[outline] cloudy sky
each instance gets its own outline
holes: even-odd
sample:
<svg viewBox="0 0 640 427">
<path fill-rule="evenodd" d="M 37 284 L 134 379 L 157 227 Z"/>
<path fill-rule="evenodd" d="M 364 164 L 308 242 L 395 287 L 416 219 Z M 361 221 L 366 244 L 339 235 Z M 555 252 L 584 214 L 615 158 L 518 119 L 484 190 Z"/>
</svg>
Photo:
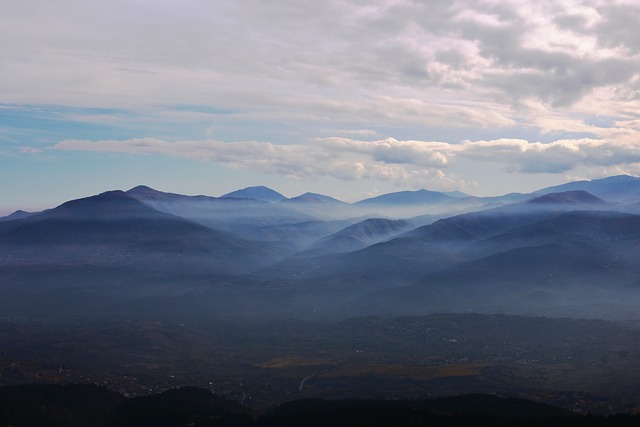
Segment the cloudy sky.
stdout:
<svg viewBox="0 0 640 427">
<path fill-rule="evenodd" d="M 218 195 L 244 186 L 265 184 L 291 197 L 309 190 L 352 201 L 376 194 L 406 189 L 459 190 L 478 195 L 497 195 L 515 191 L 524 192 L 570 180 L 640 172 L 640 3 L 635 0 L 622 1 L 290 0 L 3 0 L 0 4 L 0 212 L 49 207 L 69 199 L 142 184 L 178 193 Z"/>
</svg>

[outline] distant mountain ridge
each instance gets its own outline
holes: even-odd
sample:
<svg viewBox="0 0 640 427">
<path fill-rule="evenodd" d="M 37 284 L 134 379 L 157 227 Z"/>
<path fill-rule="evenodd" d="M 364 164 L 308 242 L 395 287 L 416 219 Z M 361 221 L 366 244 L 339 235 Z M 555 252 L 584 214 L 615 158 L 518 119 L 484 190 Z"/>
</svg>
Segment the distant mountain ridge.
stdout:
<svg viewBox="0 0 640 427">
<path fill-rule="evenodd" d="M 121 217 L 130 217 L 154 215 L 159 214 L 154 209 L 132 197 L 123 191 L 119 190 L 115 190 L 102 193 L 98 195 L 74 200 L 65 203 L 40 215 L 48 217 L 83 216 L 93 219 L 103 218 L 108 219 L 113 219 Z"/>
<path fill-rule="evenodd" d="M 231 197 L 187 196 L 162 192 L 143 186 L 138 186 L 128 191 L 128 194 L 160 211 L 175 215 L 214 229 L 235 233 L 247 239 L 264 241 L 269 240 L 275 235 L 273 227 L 297 224 L 307 224 L 318 220 L 313 215 L 307 212 L 290 208 L 279 202 L 272 202 L 245 197 Z M 296 246 L 299 238 L 291 235 L 292 246 Z M 260 194 L 264 194 L 261 188 Z"/>
<path fill-rule="evenodd" d="M 217 199 L 213 196 L 199 195 L 192 196 L 175 193 L 163 192 L 144 185 L 138 185 L 125 192 L 135 198 L 142 201 L 156 201 L 154 202 L 167 201 L 190 200 L 207 201 Z"/>
<path fill-rule="evenodd" d="M 164 192 L 140 185 L 125 192 L 117 190 L 67 202 L 37 214 L 18 213 L 0 220 L 0 310 L 30 308 L 29 300 L 44 289 L 58 289 L 59 301 L 90 301 L 86 307 L 130 307 L 126 310 L 153 310 L 156 303 L 179 307 L 183 311 L 216 309 L 224 313 L 253 313 L 292 316 L 311 313 L 316 316 L 399 314 L 427 314 L 435 311 L 475 310 L 511 313 L 587 313 L 617 318 L 626 311 L 600 308 L 640 304 L 640 266 L 634 259 L 640 249 L 639 178 L 624 176 L 560 186 L 567 191 L 554 192 L 543 189 L 531 194 L 486 198 L 447 195 L 426 190 L 393 193 L 351 204 L 316 193 L 305 193 L 289 199 L 266 187 L 249 187 L 224 197 L 192 196 Z M 50 303 L 52 312 L 63 306 Z"/>
<path fill-rule="evenodd" d="M 4 217 L 0 217 L 0 222 L 4 221 L 8 221 L 25 218 L 34 214 L 35 213 L 27 212 L 22 210 L 18 210 Z"/>
<path fill-rule="evenodd" d="M 19 254 L 23 257 L 29 257 L 33 253 L 34 259 L 59 258 L 78 260 L 86 259 L 101 260 L 118 263 L 134 260 L 138 255 L 148 262 L 154 257 L 165 264 L 154 265 L 161 269 L 176 262 L 175 257 L 189 254 L 193 257 L 207 256 L 207 261 L 202 266 L 210 265 L 214 270 L 236 269 L 248 255 L 255 262 L 269 254 L 264 244 L 250 241 L 229 233 L 205 227 L 180 217 L 159 211 L 122 191 L 117 190 L 67 202 L 53 209 L 18 220 L 3 223 L 0 227 L 0 252 Z M 99 254 L 130 254 L 126 256 L 99 258 Z"/>
<path fill-rule="evenodd" d="M 265 186 L 255 186 L 251 187 L 248 187 L 225 194 L 220 197 L 223 198 L 248 198 L 256 200 L 271 202 L 279 202 L 287 199 L 285 196 Z"/>
<path fill-rule="evenodd" d="M 598 197 L 611 202 L 626 202 L 628 203 L 640 201 L 640 178 L 628 175 L 619 175 L 599 179 L 569 182 L 565 184 L 545 188 L 537 191 L 532 194 L 543 194 L 569 191 L 580 190 L 584 190 Z"/>
<path fill-rule="evenodd" d="M 444 193 L 422 189 L 423 190 L 411 191 L 403 191 L 385 194 L 371 198 L 365 199 L 355 203 L 359 205 L 386 204 L 429 204 L 452 200 L 458 197 L 449 196 Z"/>
<path fill-rule="evenodd" d="M 339 200 L 332 197 L 316 193 L 308 192 L 292 198 L 286 200 L 286 202 L 303 203 L 326 203 L 341 204 L 343 205 L 347 203 Z"/>
<path fill-rule="evenodd" d="M 525 203 L 536 204 L 605 204 L 604 200 L 601 199 L 584 190 L 573 190 L 557 193 L 549 193 L 529 200 Z"/>
</svg>

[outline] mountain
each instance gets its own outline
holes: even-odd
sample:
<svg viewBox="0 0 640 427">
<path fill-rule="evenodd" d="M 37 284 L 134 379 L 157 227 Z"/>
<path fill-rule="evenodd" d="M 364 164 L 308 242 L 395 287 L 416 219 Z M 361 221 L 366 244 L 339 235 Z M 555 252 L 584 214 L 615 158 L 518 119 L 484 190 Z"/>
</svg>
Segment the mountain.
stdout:
<svg viewBox="0 0 640 427">
<path fill-rule="evenodd" d="M 540 270 L 546 261 L 545 254 L 552 254 L 549 265 L 566 260 L 587 260 L 584 267 L 607 264 L 611 259 L 607 251 L 611 242 L 615 242 L 616 251 L 634 252 L 634 244 L 615 240 L 634 237 L 636 216 L 607 210 L 611 206 L 585 192 L 563 192 L 496 208 L 448 217 L 364 247 L 357 247 L 363 242 L 347 232 L 364 226 L 367 222 L 360 223 L 319 241 L 314 248 L 286 259 L 262 272 L 267 276 L 294 283 L 301 287 L 321 289 L 325 292 L 341 292 L 350 314 L 403 313 L 410 305 L 422 307 L 419 313 L 460 308 L 466 294 L 473 295 L 477 301 L 483 301 L 477 294 L 460 285 L 460 296 L 455 291 L 445 298 L 435 298 L 429 293 L 412 293 L 409 287 L 438 272 L 447 271 L 454 276 L 442 276 L 441 283 L 458 276 L 456 283 L 471 283 L 483 277 L 478 271 L 466 276 L 459 276 L 464 264 L 485 258 L 496 267 L 478 289 L 479 293 L 491 289 L 492 282 L 505 283 L 499 273 L 511 271 L 510 267 L 516 265 L 523 270 L 523 280 L 509 275 L 509 280 L 531 285 L 527 278 L 534 276 L 533 266 Z M 527 263 L 528 250 L 535 254 L 539 246 L 549 247 L 548 251 L 542 250 L 538 256 L 539 262 Z M 396 287 L 399 294 L 407 292 L 407 300 L 388 296 Z M 508 251 L 522 258 L 502 258 L 496 254 Z M 618 284 L 631 283 L 626 277 L 611 275 Z M 346 303 L 351 298 L 362 299 L 362 304 L 357 306 Z M 367 299 L 378 293 L 381 295 L 379 304 Z M 581 263 L 576 261 L 569 268 L 581 268 Z M 603 270 L 600 279 L 605 280 L 609 271 Z M 629 265 L 625 264 L 624 271 L 636 271 Z M 574 277 L 588 278 L 579 272 L 574 272 Z M 506 310 L 504 300 L 500 305 L 500 310 Z M 364 306 L 372 309 L 362 312 Z M 388 300 L 396 303 L 387 305 Z"/>
<path fill-rule="evenodd" d="M 329 204 L 342 205 L 346 205 L 348 204 L 332 197 L 316 193 L 307 192 L 298 196 L 282 201 L 285 203 L 320 204 Z"/>
<path fill-rule="evenodd" d="M 342 220 L 360 216 L 360 211 L 356 209 L 350 204 L 328 196 L 320 194 L 307 192 L 301 195 L 281 201 L 279 205 L 294 209 L 320 219 L 329 220 Z"/>
<path fill-rule="evenodd" d="M 214 229 L 231 232 L 251 240 L 258 240 L 276 243 L 281 246 L 291 246 L 291 252 L 298 250 L 299 246 L 320 236 L 314 234 L 310 237 L 302 230 L 308 223 L 322 223 L 323 221 L 306 212 L 281 203 L 274 203 L 250 198 L 195 196 L 189 196 L 162 192 L 143 186 L 138 186 L 126 192 L 131 196 L 160 211 L 175 215 Z M 274 228 L 288 226 L 289 234 L 285 236 L 274 231 Z M 299 224 L 301 233 L 290 226 Z M 328 234 L 336 230 L 329 226 Z M 320 234 L 324 233 L 323 229 Z"/>
<path fill-rule="evenodd" d="M 367 214 L 378 217 L 385 216 L 396 218 L 410 218 L 425 215 L 431 215 L 448 216 L 480 209 L 484 206 L 491 204 L 499 205 L 505 203 L 500 197 L 493 200 L 486 200 L 482 198 L 470 196 L 465 197 L 458 193 L 450 195 L 425 189 L 414 191 L 405 191 L 390 193 L 356 202 L 352 205 L 358 209 L 361 215 Z"/>
<path fill-rule="evenodd" d="M 389 236 L 400 233 L 412 227 L 412 222 L 405 220 L 391 220 L 383 218 L 371 218 L 357 223 L 345 228 L 334 234 L 321 240 L 325 242 L 338 238 L 350 238 L 357 239 L 364 242 L 369 241 L 376 242 Z"/>
<path fill-rule="evenodd" d="M 556 193 L 548 193 L 542 196 L 536 197 L 527 201 L 525 203 L 543 205 L 553 205 L 557 204 L 566 205 L 601 205 L 605 204 L 604 200 L 589 193 L 583 190 L 574 190 L 572 191 L 568 191 Z"/>
<path fill-rule="evenodd" d="M 218 271 L 234 271 L 240 268 L 245 269 L 248 258 L 258 265 L 262 265 L 270 252 L 264 244 L 247 240 L 229 233 L 211 229 L 176 216 L 161 212 L 121 191 L 111 191 L 94 196 L 67 202 L 51 210 L 22 219 L 2 223 L 0 230 L 0 251 L 6 254 L 50 262 L 54 260 L 89 261 L 105 264 L 126 265 L 151 263 L 157 269 L 163 270 L 183 264 L 197 270 Z"/>
<path fill-rule="evenodd" d="M 70 201 L 43 213 L 33 220 L 40 220 L 44 218 L 74 218 L 99 219 L 112 219 L 131 218 L 152 216 L 159 217 L 167 217 L 147 205 L 130 196 L 124 192 L 119 190 L 102 193 L 98 195 Z"/>
<path fill-rule="evenodd" d="M 355 204 L 360 206 L 371 205 L 420 205 L 440 203 L 453 200 L 456 197 L 446 195 L 440 192 L 431 191 L 423 189 L 422 190 L 412 191 L 405 191 L 390 193 L 362 200 Z"/>
<path fill-rule="evenodd" d="M 457 190 L 455 191 L 442 192 L 444 195 L 452 197 L 460 197 L 464 198 L 469 197 L 474 197 L 469 194 Z"/>
<path fill-rule="evenodd" d="M 305 256 L 305 257 L 348 252 L 364 248 L 392 237 L 407 231 L 413 227 L 413 223 L 406 220 L 393 220 L 381 218 L 370 218 L 349 226 L 331 235 L 322 238 L 312 245 L 310 249 L 296 256 Z"/>
<path fill-rule="evenodd" d="M 640 248 L 640 217 L 630 212 L 635 204 L 607 199 L 582 189 L 515 195 L 486 204 L 486 199 L 453 197 L 426 191 L 404 192 L 353 205 L 313 192 L 277 202 L 231 197 L 189 196 L 163 192 L 140 185 L 126 192 L 114 191 L 68 202 L 43 212 L 0 221 L 0 310 L 29 306 L 27 293 L 39 288 L 48 295 L 38 301 L 55 301 L 68 307 L 70 301 L 104 305 L 134 311 L 166 306 L 168 311 L 196 309 L 224 313 L 249 313 L 335 315 L 473 310 L 519 313 L 541 312 L 569 306 L 575 315 L 589 312 L 586 305 L 600 303 L 610 306 L 636 300 L 640 270 L 633 258 Z M 628 176 L 579 184 L 607 190 L 609 195 L 631 189 L 638 180 Z M 414 208 L 422 215 L 408 219 L 371 217 L 371 212 L 390 208 L 406 214 Z M 477 211 L 453 214 L 470 209 L 476 202 Z M 441 209 L 450 213 L 427 214 Z M 589 297 L 580 295 L 581 285 Z"/>
<path fill-rule="evenodd" d="M 402 306 L 402 313 L 458 312 L 500 312 L 504 313 L 570 315 L 618 318 L 622 313 L 614 307 L 640 303 L 640 288 L 636 285 L 640 269 L 634 256 L 640 245 L 640 216 L 615 212 L 572 211 L 555 214 L 551 217 L 520 226 L 510 227 L 502 233 L 479 240 L 458 252 L 462 256 L 459 262 L 454 262 L 439 269 L 427 271 L 417 284 L 382 290 L 364 296 L 356 302 L 349 304 L 349 310 L 361 310 L 365 313 L 394 313 Z"/>
<path fill-rule="evenodd" d="M 115 191 L 68 202 L 54 209 L 22 219 L 0 223 L 0 310 L 4 315 L 64 317 L 86 314 L 91 315 L 126 316 L 149 315 L 168 317 L 193 313 L 267 311 L 283 307 L 275 300 L 266 308 L 258 304 L 264 301 L 264 293 L 245 275 L 282 259 L 285 254 L 280 247 L 248 239 L 229 232 L 212 229 L 177 216 L 159 211 L 121 191 Z"/>
<path fill-rule="evenodd" d="M 198 200 L 202 201 L 215 200 L 216 198 L 204 195 L 190 196 L 174 193 L 162 192 L 144 185 L 139 185 L 125 192 L 129 195 L 137 199 L 143 199 L 149 201 L 174 201 L 187 199 L 192 200 Z"/>
<path fill-rule="evenodd" d="M 34 214 L 34 213 L 27 212 L 22 210 L 18 210 L 4 217 L 0 217 L 0 222 L 7 221 L 11 221 L 13 220 L 25 218 Z"/>
<path fill-rule="evenodd" d="M 328 237 L 326 241 L 318 241 L 317 248 L 286 259 L 262 272 L 271 278 L 303 282 L 298 286 L 336 286 L 340 288 L 349 286 L 348 292 L 360 293 L 388 287 L 412 284 L 433 270 L 445 268 L 471 256 L 462 250 L 476 242 L 502 233 L 512 228 L 547 218 L 556 212 L 537 209 L 532 212 L 521 208 L 521 203 L 509 206 L 448 217 L 403 233 L 388 240 L 355 250 L 349 245 L 355 245 L 353 236 L 349 237 L 351 230 L 347 230 L 344 234 Z M 372 224 L 381 224 L 380 220 L 359 225 L 363 227 Z M 343 253 L 336 253 L 340 249 L 348 249 Z"/>
<path fill-rule="evenodd" d="M 640 216 L 626 213 L 605 211 L 592 211 L 581 210 L 560 213 L 538 221 L 512 228 L 504 232 L 484 240 L 482 243 L 485 248 L 491 245 L 497 251 L 519 246 L 535 246 L 553 244 L 560 244 L 568 242 L 582 242 L 587 243 L 592 241 L 603 246 L 613 244 L 620 246 L 629 239 L 640 237 Z"/>
<path fill-rule="evenodd" d="M 220 198 L 247 198 L 261 201 L 272 202 L 279 202 L 287 199 L 286 197 L 276 191 L 264 186 L 251 186 L 253 187 L 248 187 L 225 194 Z"/>
<path fill-rule="evenodd" d="M 324 254 L 330 250 L 336 250 L 340 245 L 321 249 L 316 253 L 312 250 L 288 258 L 255 274 L 267 280 L 286 284 L 297 291 L 312 294 L 305 299 L 313 300 L 318 312 L 326 310 L 325 314 L 332 312 L 338 304 L 374 291 L 390 287 L 403 286 L 414 283 L 430 271 L 450 265 L 455 262 L 455 255 L 438 244 L 433 244 L 417 238 L 411 238 L 401 235 L 390 240 L 348 252 Z"/>
<path fill-rule="evenodd" d="M 577 181 L 572 182 L 539 190 L 534 193 L 540 195 L 551 193 L 580 190 L 586 191 L 608 202 L 615 202 L 628 204 L 636 202 L 640 202 L 640 178 L 627 175 L 620 175 L 600 179 Z"/>
</svg>

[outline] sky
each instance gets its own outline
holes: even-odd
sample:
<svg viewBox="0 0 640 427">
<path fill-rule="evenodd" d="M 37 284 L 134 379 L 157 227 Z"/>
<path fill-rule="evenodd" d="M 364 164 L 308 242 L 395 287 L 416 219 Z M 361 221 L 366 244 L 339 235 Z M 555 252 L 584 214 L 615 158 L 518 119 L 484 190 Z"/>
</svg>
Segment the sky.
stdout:
<svg viewBox="0 0 640 427">
<path fill-rule="evenodd" d="M 532 191 L 571 180 L 640 173 L 640 1 L 336 0 L 315 1 L 305 0 L 3 0 L 0 4 L 0 214 L 53 207 L 67 200 L 143 184 L 165 191 L 216 196 L 247 186 L 266 185 L 290 197 L 311 191 L 351 201 L 399 190 L 461 191 L 480 196 Z"/>
</svg>

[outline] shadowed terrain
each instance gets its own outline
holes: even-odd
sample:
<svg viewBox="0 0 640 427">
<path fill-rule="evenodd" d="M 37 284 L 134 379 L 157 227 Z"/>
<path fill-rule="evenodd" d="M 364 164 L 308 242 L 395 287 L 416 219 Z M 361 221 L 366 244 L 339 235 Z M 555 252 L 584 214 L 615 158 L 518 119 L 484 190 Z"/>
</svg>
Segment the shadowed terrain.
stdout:
<svg viewBox="0 0 640 427">
<path fill-rule="evenodd" d="M 0 385 L 85 383 L 99 384 L 109 389 L 87 393 L 112 404 L 101 419 L 109 426 L 127 407 L 130 414 L 162 410 L 155 399 L 124 401 L 122 396 L 143 397 L 181 386 L 198 386 L 225 396 L 238 409 L 236 422 L 274 425 L 316 420 L 322 425 L 361 416 L 360 406 L 381 421 L 389 412 L 399 419 L 431 425 L 458 417 L 435 420 L 434 413 L 446 412 L 406 403 L 303 401 L 284 406 L 256 420 L 242 405 L 266 411 L 296 398 L 412 400 L 475 393 L 521 397 L 581 412 L 636 412 L 640 400 L 639 375 L 640 264 L 636 260 L 640 245 L 640 217 L 637 213 L 638 178 L 622 176 L 573 184 L 530 194 L 483 198 L 426 191 L 394 193 L 351 205 L 314 192 L 289 199 L 265 187 L 251 187 L 220 197 L 178 195 L 140 186 L 125 192 L 117 190 L 75 200 L 38 213 L 19 212 L 0 219 Z M 194 391 L 193 402 L 202 414 L 183 422 L 214 426 L 207 397 Z M 45 415 L 75 423 L 66 409 L 56 407 Z M 426 418 L 405 418 L 415 411 L 430 415 Z M 44 391 L 33 400 L 48 402 Z M 583 424 L 591 419 L 578 417 L 571 420 Z"/>
</svg>

